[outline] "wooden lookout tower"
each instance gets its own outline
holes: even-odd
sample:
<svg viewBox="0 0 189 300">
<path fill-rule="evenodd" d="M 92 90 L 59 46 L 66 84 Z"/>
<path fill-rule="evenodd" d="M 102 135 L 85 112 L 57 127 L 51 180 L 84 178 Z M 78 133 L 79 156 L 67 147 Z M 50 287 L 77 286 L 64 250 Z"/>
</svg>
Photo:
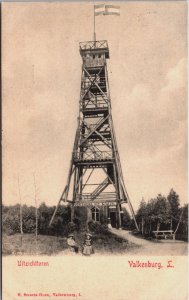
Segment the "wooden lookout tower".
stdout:
<svg viewBox="0 0 189 300">
<path fill-rule="evenodd" d="M 76 132 L 67 183 L 52 217 L 50 224 L 52 223 L 59 205 L 61 201 L 69 203 L 71 207 L 71 219 L 73 220 L 75 214 L 78 208 L 83 209 L 86 214 L 86 222 L 91 220 L 109 222 L 114 227 L 121 228 L 122 216 L 123 212 L 121 207 L 123 203 L 128 203 L 133 218 L 138 229 L 134 213 L 124 182 L 112 118 L 111 103 L 108 80 L 107 64 L 106 60 L 109 59 L 109 50 L 107 40 L 80 42 L 80 52 L 82 60 L 82 68 L 81 89 L 79 105 L 79 109 L 78 126 Z"/>
</svg>

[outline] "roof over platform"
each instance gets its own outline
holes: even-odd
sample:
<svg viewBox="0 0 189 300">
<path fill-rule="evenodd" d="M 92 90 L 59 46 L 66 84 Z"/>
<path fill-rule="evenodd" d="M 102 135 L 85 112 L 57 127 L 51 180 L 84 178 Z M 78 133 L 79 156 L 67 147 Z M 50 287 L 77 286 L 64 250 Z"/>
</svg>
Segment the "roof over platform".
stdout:
<svg viewBox="0 0 189 300">
<path fill-rule="evenodd" d="M 81 42 L 79 43 L 80 49 L 80 51 L 81 55 L 82 55 L 87 52 L 87 53 L 91 52 L 93 53 L 97 53 L 101 52 L 105 53 L 105 57 L 108 58 L 109 58 L 109 51 L 108 44 L 106 40 L 101 40 L 99 41 L 89 41 Z"/>
</svg>

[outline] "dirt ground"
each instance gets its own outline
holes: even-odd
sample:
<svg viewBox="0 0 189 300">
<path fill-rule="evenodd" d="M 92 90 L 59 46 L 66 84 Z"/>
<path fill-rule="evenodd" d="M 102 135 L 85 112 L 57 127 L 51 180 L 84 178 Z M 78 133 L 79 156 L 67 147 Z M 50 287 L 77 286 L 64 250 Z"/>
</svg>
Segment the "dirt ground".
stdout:
<svg viewBox="0 0 189 300">
<path fill-rule="evenodd" d="M 188 255 L 188 243 L 183 241 L 173 240 L 167 240 L 149 241 L 144 239 L 140 237 L 134 236 L 131 232 L 124 230 L 118 230 L 113 228 L 112 227 L 111 232 L 122 238 L 124 238 L 129 242 L 139 246 L 137 249 L 137 247 L 131 250 L 133 251 L 128 250 L 125 254 L 130 255 L 148 255 L 155 256 L 174 255 L 178 256 L 181 255 Z"/>
</svg>

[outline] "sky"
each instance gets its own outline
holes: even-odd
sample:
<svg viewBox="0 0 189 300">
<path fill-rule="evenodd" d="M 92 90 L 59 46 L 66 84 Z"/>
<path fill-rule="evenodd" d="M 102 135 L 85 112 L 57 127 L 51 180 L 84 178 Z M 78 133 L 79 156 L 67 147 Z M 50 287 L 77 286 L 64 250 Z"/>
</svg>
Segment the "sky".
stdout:
<svg viewBox="0 0 189 300">
<path fill-rule="evenodd" d="M 93 39 L 93 7 L 91 3 L 52 3 L 2 3 L 2 89 L 3 155 L 3 203 L 8 205 L 19 203 L 18 182 L 19 178 L 22 202 L 34 206 L 34 176 L 36 184 L 38 203 L 45 201 L 48 205 L 56 205 L 65 186 L 70 162 L 77 122 L 80 92 L 81 68 L 81 58 L 79 52 L 79 42 Z M 187 203 L 187 73 L 186 69 L 187 59 L 187 4 L 183 1 L 128 2 L 120 2 L 120 16 L 96 16 L 96 26 L 97 40 L 107 39 L 111 58 L 107 61 L 112 107 L 112 114 L 126 187 L 135 211 L 143 197 L 147 201 L 160 193 L 166 197 L 172 187 L 179 195 L 181 204 Z"/>
</svg>

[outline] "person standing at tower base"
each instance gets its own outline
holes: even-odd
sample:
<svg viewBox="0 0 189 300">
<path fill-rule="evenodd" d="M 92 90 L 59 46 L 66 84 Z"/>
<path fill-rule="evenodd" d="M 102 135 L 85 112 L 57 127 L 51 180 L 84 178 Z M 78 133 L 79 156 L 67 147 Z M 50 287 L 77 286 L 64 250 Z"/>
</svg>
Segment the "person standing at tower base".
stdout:
<svg viewBox="0 0 189 300">
<path fill-rule="evenodd" d="M 93 241 L 92 243 L 92 235 L 90 233 L 86 233 L 86 237 L 84 242 L 83 251 L 82 250 L 83 255 L 90 256 L 92 254 L 94 254 L 94 249 L 92 245 Z"/>
</svg>

